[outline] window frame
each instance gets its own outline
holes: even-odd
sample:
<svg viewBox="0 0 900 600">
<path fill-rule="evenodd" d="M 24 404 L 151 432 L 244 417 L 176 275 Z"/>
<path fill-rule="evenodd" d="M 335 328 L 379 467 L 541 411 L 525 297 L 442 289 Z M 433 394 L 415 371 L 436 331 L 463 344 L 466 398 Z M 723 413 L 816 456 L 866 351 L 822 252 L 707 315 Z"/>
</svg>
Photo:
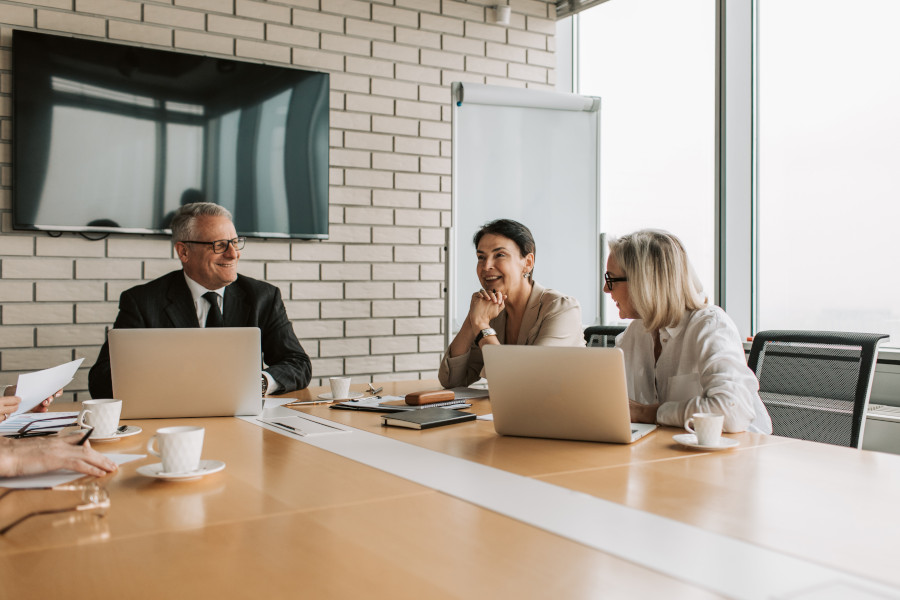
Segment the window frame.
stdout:
<svg viewBox="0 0 900 600">
<path fill-rule="evenodd" d="M 758 22 L 757 0 L 716 0 L 716 111 L 715 120 L 716 150 L 715 237 L 716 251 L 714 299 L 729 315 L 735 323 L 742 338 L 748 338 L 756 332 L 759 325 L 758 306 L 758 198 L 757 171 L 758 131 L 756 118 L 758 67 L 756 58 Z M 900 406 L 900 347 L 882 347 L 879 351 L 878 364 L 870 402 Z M 577 37 L 579 33 L 578 14 L 573 14 L 557 21 L 557 27 L 570 30 L 565 43 L 557 46 L 557 64 L 572 73 L 564 82 L 574 87 L 560 91 L 574 91 L 578 75 Z"/>
</svg>

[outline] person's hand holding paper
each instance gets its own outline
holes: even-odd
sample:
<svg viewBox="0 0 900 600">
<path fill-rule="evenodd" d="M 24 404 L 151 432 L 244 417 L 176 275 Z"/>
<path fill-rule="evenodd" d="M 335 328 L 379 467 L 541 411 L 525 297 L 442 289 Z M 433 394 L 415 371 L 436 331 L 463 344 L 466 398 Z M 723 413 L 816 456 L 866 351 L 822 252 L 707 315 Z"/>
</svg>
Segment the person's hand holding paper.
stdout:
<svg viewBox="0 0 900 600">
<path fill-rule="evenodd" d="M 83 358 L 59 366 L 31 373 L 20 375 L 17 384 L 6 388 L 5 396 L 0 399 L 0 414 L 7 416 L 28 411 L 37 412 L 46 412 L 53 399 L 60 396 L 65 385 L 72 381 L 73 377 L 83 360 Z"/>
<path fill-rule="evenodd" d="M 16 413 L 19 405 L 22 399 L 15 395 L 17 385 L 6 386 L 4 394 L 0 399 L 0 415 L 10 415 Z M 40 413 L 47 412 L 54 399 L 62 395 L 63 390 L 59 389 L 57 392 L 43 400 L 36 406 L 29 412 Z"/>
</svg>

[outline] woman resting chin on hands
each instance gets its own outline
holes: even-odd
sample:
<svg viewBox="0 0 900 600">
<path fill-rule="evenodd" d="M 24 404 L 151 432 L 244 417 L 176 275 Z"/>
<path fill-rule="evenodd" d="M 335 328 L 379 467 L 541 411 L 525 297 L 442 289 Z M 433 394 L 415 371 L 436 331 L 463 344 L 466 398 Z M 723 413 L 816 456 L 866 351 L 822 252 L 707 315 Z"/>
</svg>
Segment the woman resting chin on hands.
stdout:
<svg viewBox="0 0 900 600">
<path fill-rule="evenodd" d="M 473 294 L 467 317 L 445 354 L 439 369 L 439 380 L 445 388 L 467 386 L 484 376 L 481 348 L 486 344 L 584 346 L 580 307 L 578 301 L 535 283 L 532 276 L 535 265 L 535 242 L 529 229 L 516 221 L 501 219 L 484 225 L 474 236 L 477 260 L 476 273 L 483 288 Z"/>
</svg>

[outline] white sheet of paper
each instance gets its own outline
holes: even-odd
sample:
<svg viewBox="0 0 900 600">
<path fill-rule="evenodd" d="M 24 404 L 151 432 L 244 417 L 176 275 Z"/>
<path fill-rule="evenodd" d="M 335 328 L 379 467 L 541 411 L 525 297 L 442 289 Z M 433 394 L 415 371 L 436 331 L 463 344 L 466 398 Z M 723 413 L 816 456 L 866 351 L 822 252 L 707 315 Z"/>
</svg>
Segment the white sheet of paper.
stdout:
<svg viewBox="0 0 900 600">
<path fill-rule="evenodd" d="M 16 395 L 22 400 L 15 414 L 29 411 L 42 401 L 67 385 L 73 378 L 78 368 L 85 359 L 81 358 L 71 362 L 40 371 L 20 375 L 17 382 Z"/>
<path fill-rule="evenodd" d="M 85 475 L 69 470 L 61 469 L 54 471 L 42 474 L 3 478 L 0 478 L 0 487 L 5 488 L 50 488 L 71 482 L 83 477 Z M 145 458 L 146 454 L 123 454 L 103 453 L 106 456 L 118 465 L 121 465 L 139 459 Z"/>
<path fill-rule="evenodd" d="M 338 404 L 354 407 L 363 406 L 369 406 L 374 407 L 379 405 L 380 403 L 389 401 L 404 400 L 404 397 L 398 396 L 373 396 L 369 397 L 365 397 L 353 400 L 350 400 L 337 403 Z"/>
<path fill-rule="evenodd" d="M 293 415 L 286 415 L 278 417 L 272 417 L 264 419 L 259 419 L 260 422 L 277 427 L 281 430 L 299 436 L 306 436 L 321 435 L 339 433 L 348 433 L 350 429 L 339 424 L 319 419 L 312 418 L 308 415 L 298 415 L 295 411 Z"/>
</svg>

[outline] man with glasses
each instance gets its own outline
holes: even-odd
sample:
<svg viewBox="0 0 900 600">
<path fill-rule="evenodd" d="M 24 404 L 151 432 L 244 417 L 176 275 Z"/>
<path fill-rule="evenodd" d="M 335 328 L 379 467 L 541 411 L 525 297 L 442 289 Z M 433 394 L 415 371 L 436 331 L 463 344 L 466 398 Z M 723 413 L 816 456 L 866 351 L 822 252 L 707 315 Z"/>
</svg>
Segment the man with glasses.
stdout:
<svg viewBox="0 0 900 600">
<path fill-rule="evenodd" d="M 183 267 L 146 284 L 134 287 L 122 293 L 114 328 L 259 327 L 264 361 L 268 366 L 263 372 L 262 393 L 283 393 L 307 387 L 311 377 L 310 360 L 297 339 L 286 313 L 279 289 L 267 283 L 237 274 L 237 265 L 246 239 L 237 236 L 230 211 L 214 203 L 198 202 L 182 206 L 176 213 L 171 224 L 174 247 Z M 102 347 L 98 358 L 89 375 L 89 390 L 93 398 L 113 398 L 108 342 Z"/>
</svg>

